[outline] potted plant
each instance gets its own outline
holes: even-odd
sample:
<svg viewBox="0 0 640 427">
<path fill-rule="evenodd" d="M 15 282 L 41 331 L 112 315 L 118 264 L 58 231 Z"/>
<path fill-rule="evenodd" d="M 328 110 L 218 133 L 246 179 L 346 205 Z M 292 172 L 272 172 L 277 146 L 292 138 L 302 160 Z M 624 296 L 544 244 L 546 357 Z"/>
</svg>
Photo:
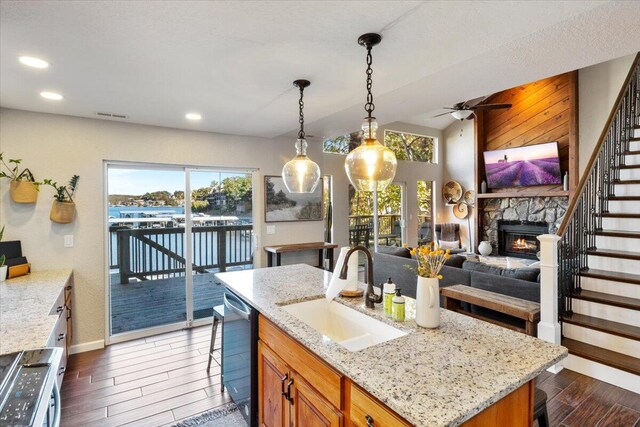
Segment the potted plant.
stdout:
<svg viewBox="0 0 640 427">
<path fill-rule="evenodd" d="M 7 275 L 7 270 L 9 268 L 5 265 L 6 257 L 4 254 L 0 254 L 0 282 L 2 282 L 6 279 Z M 0 230 L 0 241 L 2 241 L 4 231 L 5 227 L 3 226 Z"/>
<path fill-rule="evenodd" d="M 73 199 L 79 179 L 79 175 L 73 175 L 73 176 L 67 185 L 58 185 L 58 183 L 49 179 L 44 179 L 44 184 L 52 186 L 56 191 L 56 192 L 50 213 L 50 219 L 54 222 L 62 224 L 67 224 L 73 222 L 75 215 L 75 204 Z"/>
<path fill-rule="evenodd" d="M 0 153 L 0 178 L 8 178 L 11 180 L 10 187 L 10 192 L 11 198 L 14 202 L 26 204 L 36 202 L 40 183 L 35 181 L 34 177 L 29 168 L 19 169 L 22 159 L 10 159 L 6 163 L 3 157 L 3 153 Z"/>
</svg>

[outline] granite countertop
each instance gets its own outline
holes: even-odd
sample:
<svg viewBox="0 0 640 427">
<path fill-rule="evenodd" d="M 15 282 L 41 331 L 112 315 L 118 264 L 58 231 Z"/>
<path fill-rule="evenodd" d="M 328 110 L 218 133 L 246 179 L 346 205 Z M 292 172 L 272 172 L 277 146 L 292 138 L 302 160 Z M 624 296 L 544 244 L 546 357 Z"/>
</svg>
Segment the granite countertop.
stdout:
<svg viewBox="0 0 640 427">
<path fill-rule="evenodd" d="M 58 313 L 50 314 L 57 299 L 72 273 L 71 269 L 57 270 L 36 272 L 0 283 L 0 355 L 32 348 L 44 347 L 58 317 Z"/>
<path fill-rule="evenodd" d="M 332 274 L 307 265 L 289 266 L 221 273 L 217 277 L 249 302 L 261 313 L 328 363 L 416 426 L 457 426 L 535 377 L 547 368 L 566 357 L 567 349 L 559 346 L 448 310 L 441 310 L 441 327 L 433 330 L 418 327 L 415 322 L 415 301 L 407 297 L 406 309 L 407 319 L 404 323 L 394 322 L 384 316 L 381 303 L 373 310 L 364 307 L 363 299 L 336 298 L 337 301 L 405 331 L 408 335 L 352 353 L 332 341 L 322 339 L 321 334 L 281 309 L 282 305 L 323 297 Z"/>
</svg>

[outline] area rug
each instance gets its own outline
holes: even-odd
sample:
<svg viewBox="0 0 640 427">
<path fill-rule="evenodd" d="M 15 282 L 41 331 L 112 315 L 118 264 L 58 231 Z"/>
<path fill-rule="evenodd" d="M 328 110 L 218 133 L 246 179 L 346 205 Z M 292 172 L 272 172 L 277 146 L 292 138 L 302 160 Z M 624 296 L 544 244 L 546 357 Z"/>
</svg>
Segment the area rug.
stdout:
<svg viewBox="0 0 640 427">
<path fill-rule="evenodd" d="M 230 403 L 223 406 L 188 419 L 174 425 L 173 427 L 248 427 L 238 408 L 234 403 Z"/>
</svg>

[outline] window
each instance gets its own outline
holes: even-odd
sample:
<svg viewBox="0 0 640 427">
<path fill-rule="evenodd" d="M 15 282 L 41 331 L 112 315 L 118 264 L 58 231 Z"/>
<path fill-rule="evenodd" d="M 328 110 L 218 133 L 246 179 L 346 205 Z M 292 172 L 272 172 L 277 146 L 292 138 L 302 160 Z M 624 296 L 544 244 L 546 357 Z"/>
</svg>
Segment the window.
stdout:
<svg viewBox="0 0 640 427">
<path fill-rule="evenodd" d="M 383 191 L 378 191 L 378 221 L 379 245 L 398 246 L 402 245 L 403 203 L 403 187 L 399 184 L 391 184 Z M 373 237 L 373 204 L 374 192 L 364 192 L 356 191 L 353 186 L 349 185 L 349 207 L 350 245 L 362 244 L 368 247 L 372 246 Z"/>
<path fill-rule="evenodd" d="M 363 133 L 362 131 L 357 131 L 359 132 L 348 133 L 335 137 L 331 139 L 325 139 L 323 142 L 323 152 L 328 153 L 337 154 L 341 154 L 345 155 L 355 148 L 360 145 L 362 139 Z"/>
<path fill-rule="evenodd" d="M 427 136 L 389 130 L 384 130 L 384 142 L 387 147 L 393 151 L 398 160 L 402 160 L 420 162 L 433 163 L 434 151 L 434 144 L 435 138 Z"/>
<path fill-rule="evenodd" d="M 433 193 L 434 181 L 417 181 L 417 188 L 418 214 L 418 243 L 421 245 L 427 244 L 433 240 Z"/>
<path fill-rule="evenodd" d="M 435 138 L 427 136 L 389 130 L 384 130 L 384 145 L 391 149 L 399 160 L 433 163 Z M 327 153 L 340 154 L 346 155 L 355 148 L 360 145 L 363 134 L 362 130 L 357 132 L 348 133 L 332 138 L 325 139 L 323 142 L 323 152 Z"/>
</svg>

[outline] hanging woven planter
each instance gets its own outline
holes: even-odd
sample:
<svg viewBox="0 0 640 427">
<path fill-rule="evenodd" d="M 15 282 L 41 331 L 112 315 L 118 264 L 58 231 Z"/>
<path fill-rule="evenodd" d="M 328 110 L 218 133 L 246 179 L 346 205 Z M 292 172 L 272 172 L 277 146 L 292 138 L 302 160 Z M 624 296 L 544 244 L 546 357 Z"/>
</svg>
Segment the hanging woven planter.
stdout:
<svg viewBox="0 0 640 427">
<path fill-rule="evenodd" d="M 12 180 L 10 184 L 10 192 L 11 198 L 13 202 L 23 204 L 27 204 L 36 203 L 38 194 L 38 188 L 34 182 L 21 180 L 21 181 Z"/>
<path fill-rule="evenodd" d="M 50 217 L 51 221 L 61 224 L 67 224 L 73 222 L 75 215 L 75 202 L 61 202 L 54 199 L 50 213 Z"/>
</svg>

